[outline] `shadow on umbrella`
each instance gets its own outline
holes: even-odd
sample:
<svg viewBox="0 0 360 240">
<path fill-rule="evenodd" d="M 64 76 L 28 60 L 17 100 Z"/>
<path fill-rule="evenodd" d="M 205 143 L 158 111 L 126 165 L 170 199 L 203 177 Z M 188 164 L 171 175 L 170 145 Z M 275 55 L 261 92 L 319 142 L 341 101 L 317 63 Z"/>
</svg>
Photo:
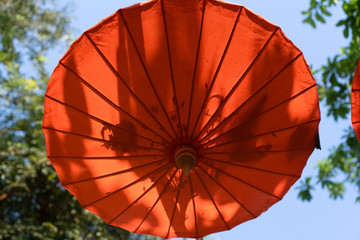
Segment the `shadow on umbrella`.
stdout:
<svg viewBox="0 0 360 240">
<path fill-rule="evenodd" d="M 146 173 L 149 176 L 142 176 L 126 170 L 140 165 L 141 161 L 147 157 L 135 158 L 126 156 L 149 151 L 144 147 L 137 149 L 136 132 L 136 127 L 125 117 L 117 111 L 115 106 L 105 97 L 101 93 L 101 89 L 96 89 L 91 85 L 94 78 L 85 75 L 77 65 L 72 55 L 66 55 L 54 72 L 52 77 L 59 77 L 59 80 L 48 86 L 45 106 L 51 105 L 54 111 L 45 111 L 43 127 L 47 142 L 50 138 L 54 140 L 47 147 L 48 158 L 52 163 L 60 177 L 62 185 L 75 196 L 83 207 L 93 212 L 102 211 L 106 213 L 100 216 L 107 222 L 113 221 L 115 209 L 121 209 L 132 204 L 128 198 L 127 192 L 122 191 L 135 183 L 150 176 L 148 172 L 153 171 L 152 176 L 155 176 L 154 169 L 157 170 L 163 156 L 148 157 L 151 161 L 151 165 Z M 137 209 L 145 213 L 148 209 L 144 204 L 137 204 Z M 116 124 L 112 122 L 121 120 L 121 124 Z M 158 220 L 152 219 L 155 226 Z M 152 142 L 147 141 L 149 146 L 152 147 Z M 116 196 L 116 205 L 112 204 Z M 109 200 L 111 204 L 106 204 Z M 105 201 L 105 205 L 100 204 Z"/>
</svg>

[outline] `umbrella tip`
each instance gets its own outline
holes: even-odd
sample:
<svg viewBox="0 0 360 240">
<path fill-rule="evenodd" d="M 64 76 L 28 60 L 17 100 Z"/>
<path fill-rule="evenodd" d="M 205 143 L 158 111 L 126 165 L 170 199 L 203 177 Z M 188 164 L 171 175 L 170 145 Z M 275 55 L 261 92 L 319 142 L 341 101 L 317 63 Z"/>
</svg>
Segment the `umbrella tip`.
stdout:
<svg viewBox="0 0 360 240">
<path fill-rule="evenodd" d="M 182 169 L 183 172 L 187 178 L 190 176 L 190 172 L 193 167 L 195 166 L 196 162 L 196 152 L 192 147 L 186 146 L 179 146 L 175 152 L 175 155 L 174 155 L 178 168 Z"/>
</svg>

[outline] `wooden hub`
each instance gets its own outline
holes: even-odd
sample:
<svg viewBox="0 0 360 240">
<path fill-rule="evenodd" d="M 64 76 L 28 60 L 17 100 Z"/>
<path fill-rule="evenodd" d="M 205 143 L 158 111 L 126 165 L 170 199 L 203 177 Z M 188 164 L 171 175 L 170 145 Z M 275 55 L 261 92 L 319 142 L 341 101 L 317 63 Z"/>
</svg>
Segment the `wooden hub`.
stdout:
<svg viewBox="0 0 360 240">
<path fill-rule="evenodd" d="M 178 168 L 182 169 L 182 170 L 186 177 L 189 177 L 191 169 L 195 166 L 196 162 L 196 152 L 192 147 L 188 146 L 179 146 L 176 150 L 174 156 L 175 160 L 177 164 Z"/>
</svg>

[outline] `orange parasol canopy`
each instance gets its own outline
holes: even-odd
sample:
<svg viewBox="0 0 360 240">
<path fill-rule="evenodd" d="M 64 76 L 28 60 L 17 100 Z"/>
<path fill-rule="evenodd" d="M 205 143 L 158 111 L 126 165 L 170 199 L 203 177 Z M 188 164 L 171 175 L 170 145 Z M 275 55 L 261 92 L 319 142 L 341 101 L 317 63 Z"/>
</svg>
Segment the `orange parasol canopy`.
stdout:
<svg viewBox="0 0 360 240">
<path fill-rule="evenodd" d="M 83 207 L 98 215 L 108 223 L 136 233 L 152 234 L 166 238 L 179 237 L 201 237 L 211 233 L 230 229 L 243 222 L 255 218 L 279 201 L 300 176 L 309 156 L 315 148 L 320 117 L 316 84 L 300 50 L 287 39 L 279 28 L 244 7 L 215 0 L 154 0 L 121 9 L 81 35 L 62 58 L 51 76 L 46 93 L 43 125 L 48 157 L 58 173 L 62 185 L 75 196 Z"/>
<path fill-rule="evenodd" d="M 360 140 L 360 65 L 359 63 L 355 72 L 352 85 L 351 96 L 351 114 L 352 124 L 357 138 L 359 142 Z"/>
</svg>

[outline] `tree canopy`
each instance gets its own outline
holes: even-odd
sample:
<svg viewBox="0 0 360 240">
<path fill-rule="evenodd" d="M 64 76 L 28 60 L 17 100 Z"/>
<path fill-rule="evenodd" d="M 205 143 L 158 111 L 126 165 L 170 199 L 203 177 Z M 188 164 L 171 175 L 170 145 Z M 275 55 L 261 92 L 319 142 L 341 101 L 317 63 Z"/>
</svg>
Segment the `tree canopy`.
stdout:
<svg viewBox="0 0 360 240">
<path fill-rule="evenodd" d="M 327 115 L 336 119 L 349 119 L 350 115 L 351 103 L 350 97 L 352 83 L 356 67 L 358 63 L 360 55 L 360 0 L 310 0 L 309 8 L 301 13 L 304 15 L 304 23 L 309 24 L 316 29 L 317 24 L 326 23 L 327 18 L 332 17 L 331 10 L 332 8 L 340 5 L 345 14 L 345 18 L 338 20 L 336 26 L 343 29 L 343 35 L 348 41 L 348 45 L 339 49 L 339 53 L 334 56 L 329 56 L 326 62 L 320 68 L 314 70 L 317 81 L 320 100 L 327 106 Z M 316 176 L 310 176 L 301 182 L 299 197 L 303 200 L 311 200 L 314 185 L 318 184 L 323 188 L 328 190 L 330 197 L 334 199 L 343 198 L 347 186 L 352 185 L 358 190 L 358 195 L 356 201 L 360 202 L 360 146 L 352 127 L 344 130 L 344 134 L 341 143 L 333 149 L 330 155 L 325 159 L 318 162 L 317 168 L 318 172 Z"/>
</svg>

